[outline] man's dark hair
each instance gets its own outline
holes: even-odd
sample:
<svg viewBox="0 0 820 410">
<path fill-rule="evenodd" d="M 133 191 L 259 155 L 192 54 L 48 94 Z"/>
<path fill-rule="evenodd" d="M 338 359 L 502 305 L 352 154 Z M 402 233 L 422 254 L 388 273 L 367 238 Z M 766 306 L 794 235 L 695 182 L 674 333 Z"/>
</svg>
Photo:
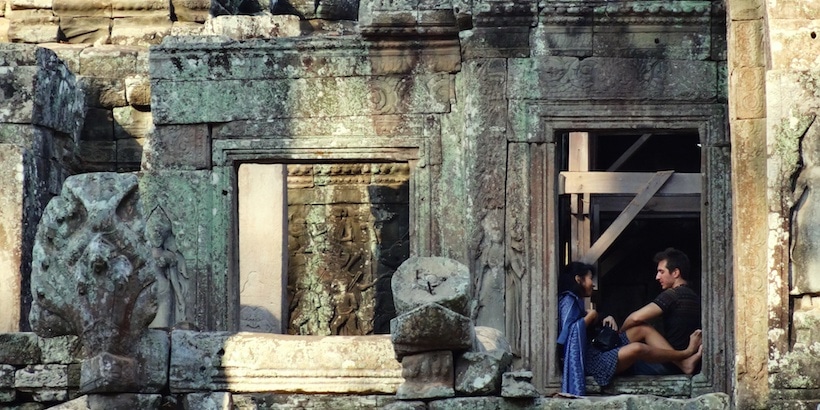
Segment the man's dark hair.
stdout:
<svg viewBox="0 0 820 410">
<path fill-rule="evenodd" d="M 654 257 L 654 262 L 659 263 L 665 260 L 666 262 L 666 268 L 672 273 L 675 269 L 679 269 L 681 279 L 687 280 L 690 273 L 690 261 L 686 254 L 679 250 L 670 247 L 661 252 L 658 252 Z"/>
<path fill-rule="evenodd" d="M 583 297 L 583 287 L 575 280 L 575 276 L 579 276 L 584 277 L 589 272 L 591 272 L 594 278 L 595 272 L 594 267 L 591 265 L 579 262 L 571 262 L 562 269 L 559 275 L 558 282 L 558 294 L 569 291 L 580 297 Z"/>
</svg>

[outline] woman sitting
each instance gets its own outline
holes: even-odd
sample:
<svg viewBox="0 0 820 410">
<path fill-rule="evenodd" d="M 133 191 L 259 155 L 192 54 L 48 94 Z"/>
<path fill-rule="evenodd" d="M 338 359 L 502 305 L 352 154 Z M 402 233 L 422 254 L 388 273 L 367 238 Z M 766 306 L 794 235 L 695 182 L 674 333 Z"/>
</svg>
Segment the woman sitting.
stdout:
<svg viewBox="0 0 820 410">
<path fill-rule="evenodd" d="M 585 376 L 592 376 L 600 386 L 609 385 L 614 375 L 622 373 L 628 369 L 638 360 L 653 363 L 675 362 L 686 373 L 691 375 L 701 356 L 702 335 L 700 329 L 691 334 L 688 347 L 684 350 L 674 350 L 662 335 L 649 325 L 643 325 L 631 328 L 619 334 L 620 342 L 618 347 L 603 351 L 588 342 L 587 329 L 597 321 L 598 313 L 593 309 L 585 311 L 583 299 L 592 295 L 594 267 L 578 262 L 572 262 L 563 269 L 559 276 L 558 284 L 559 306 L 559 330 L 558 344 L 559 352 L 563 349 L 564 364 L 562 386 L 562 392 L 577 395 L 585 395 Z M 605 324 L 615 321 L 605 320 Z"/>
</svg>

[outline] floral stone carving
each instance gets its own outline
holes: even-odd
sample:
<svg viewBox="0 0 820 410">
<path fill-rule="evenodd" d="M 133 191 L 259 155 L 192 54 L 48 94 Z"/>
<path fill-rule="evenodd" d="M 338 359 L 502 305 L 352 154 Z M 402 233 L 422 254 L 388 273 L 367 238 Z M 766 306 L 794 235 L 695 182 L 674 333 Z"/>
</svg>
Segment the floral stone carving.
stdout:
<svg viewBox="0 0 820 410">
<path fill-rule="evenodd" d="M 64 184 L 61 195 L 52 199 L 47 206 L 35 237 L 31 283 L 33 299 L 30 321 L 33 330 L 41 336 L 77 335 L 82 345 L 85 360 L 81 376 L 81 389 L 85 391 L 109 391 L 127 387 L 135 374 L 137 364 L 131 357 L 135 346 L 158 310 L 154 284 L 159 273 L 149 245 L 144 237 L 145 223 L 139 198 L 137 176 L 132 174 L 92 173 L 69 177 Z"/>
</svg>

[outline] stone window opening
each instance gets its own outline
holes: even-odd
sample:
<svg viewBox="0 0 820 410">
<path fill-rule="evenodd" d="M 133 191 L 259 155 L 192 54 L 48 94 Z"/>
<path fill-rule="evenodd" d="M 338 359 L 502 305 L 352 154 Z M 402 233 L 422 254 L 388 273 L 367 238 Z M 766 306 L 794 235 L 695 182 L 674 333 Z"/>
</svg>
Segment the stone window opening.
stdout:
<svg viewBox="0 0 820 410">
<path fill-rule="evenodd" d="M 665 130 L 661 129 L 627 130 L 606 129 L 580 132 L 563 132 L 558 137 L 559 187 L 558 206 L 558 249 L 561 265 L 573 260 L 582 260 L 595 265 L 598 271 L 592 301 L 601 316 L 612 315 L 620 325 L 630 313 L 651 302 L 661 289 L 655 280 L 653 255 L 669 246 L 681 249 L 691 258 L 692 266 L 689 282 L 697 293 L 701 292 L 702 226 L 702 142 L 697 129 Z M 610 386 L 599 387 L 588 377 L 589 393 L 631 393 L 637 391 L 673 397 L 690 397 L 692 380 L 686 376 L 626 376 L 618 375 Z M 661 320 L 656 320 L 651 324 L 663 333 Z M 710 352 L 704 351 L 704 359 L 708 360 Z"/>
<path fill-rule="evenodd" d="M 340 162 L 331 163 L 285 163 L 273 164 L 243 163 L 238 166 L 239 271 L 240 329 L 244 331 L 316 336 L 339 335 L 365 335 L 389 333 L 389 321 L 395 316 L 390 285 L 392 274 L 410 254 L 409 221 L 409 165 L 405 162 Z"/>
</svg>

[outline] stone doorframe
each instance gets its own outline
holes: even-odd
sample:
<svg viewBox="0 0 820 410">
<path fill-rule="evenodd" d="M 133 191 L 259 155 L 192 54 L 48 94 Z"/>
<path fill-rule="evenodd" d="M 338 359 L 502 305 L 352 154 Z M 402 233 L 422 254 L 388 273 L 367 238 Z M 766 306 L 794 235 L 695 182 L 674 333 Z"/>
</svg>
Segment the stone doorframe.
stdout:
<svg viewBox="0 0 820 410">
<path fill-rule="evenodd" d="M 411 255 L 424 254 L 429 247 L 423 238 L 429 238 L 430 208 L 429 200 L 430 172 L 424 161 L 428 140 L 422 137 L 369 138 L 365 137 L 346 140 L 344 144 L 338 144 L 326 137 L 290 139 L 272 137 L 260 139 L 220 139 L 217 131 L 212 142 L 212 158 L 215 189 L 222 191 L 222 208 L 229 211 L 216 214 L 224 215 L 224 220 L 214 222 L 214 226 L 222 226 L 228 229 L 225 246 L 215 248 L 225 250 L 225 255 L 215 255 L 214 260 L 225 260 L 227 281 L 224 295 L 210 295 L 209 305 L 222 302 L 226 307 L 226 329 L 237 332 L 240 322 L 238 224 L 238 168 L 241 163 L 318 163 L 357 162 L 407 162 L 410 166 L 410 238 Z"/>
<path fill-rule="evenodd" d="M 555 354 L 557 324 L 556 281 L 560 261 L 558 249 L 557 209 L 558 156 L 555 136 L 560 132 L 582 130 L 633 129 L 697 130 L 701 138 L 703 185 L 701 213 L 703 261 L 702 292 L 704 335 L 704 356 L 702 372 L 692 378 L 692 396 L 709 392 L 730 392 L 733 387 L 733 341 L 734 318 L 731 234 L 731 195 L 729 138 L 724 104 L 589 104 L 525 101 L 519 107 L 526 117 L 514 134 L 525 137 L 526 141 L 509 141 L 507 225 L 516 236 L 517 227 L 529 227 L 529 247 L 516 249 L 514 237 L 508 243 L 508 277 L 529 278 L 529 284 L 523 284 L 518 306 L 508 306 L 508 315 L 511 309 L 523 312 L 547 312 L 547 315 L 521 317 L 520 352 L 524 366 L 533 369 L 537 386 L 548 392 L 560 390 L 561 374 Z M 517 258 L 526 260 L 533 275 L 514 272 Z"/>
</svg>

